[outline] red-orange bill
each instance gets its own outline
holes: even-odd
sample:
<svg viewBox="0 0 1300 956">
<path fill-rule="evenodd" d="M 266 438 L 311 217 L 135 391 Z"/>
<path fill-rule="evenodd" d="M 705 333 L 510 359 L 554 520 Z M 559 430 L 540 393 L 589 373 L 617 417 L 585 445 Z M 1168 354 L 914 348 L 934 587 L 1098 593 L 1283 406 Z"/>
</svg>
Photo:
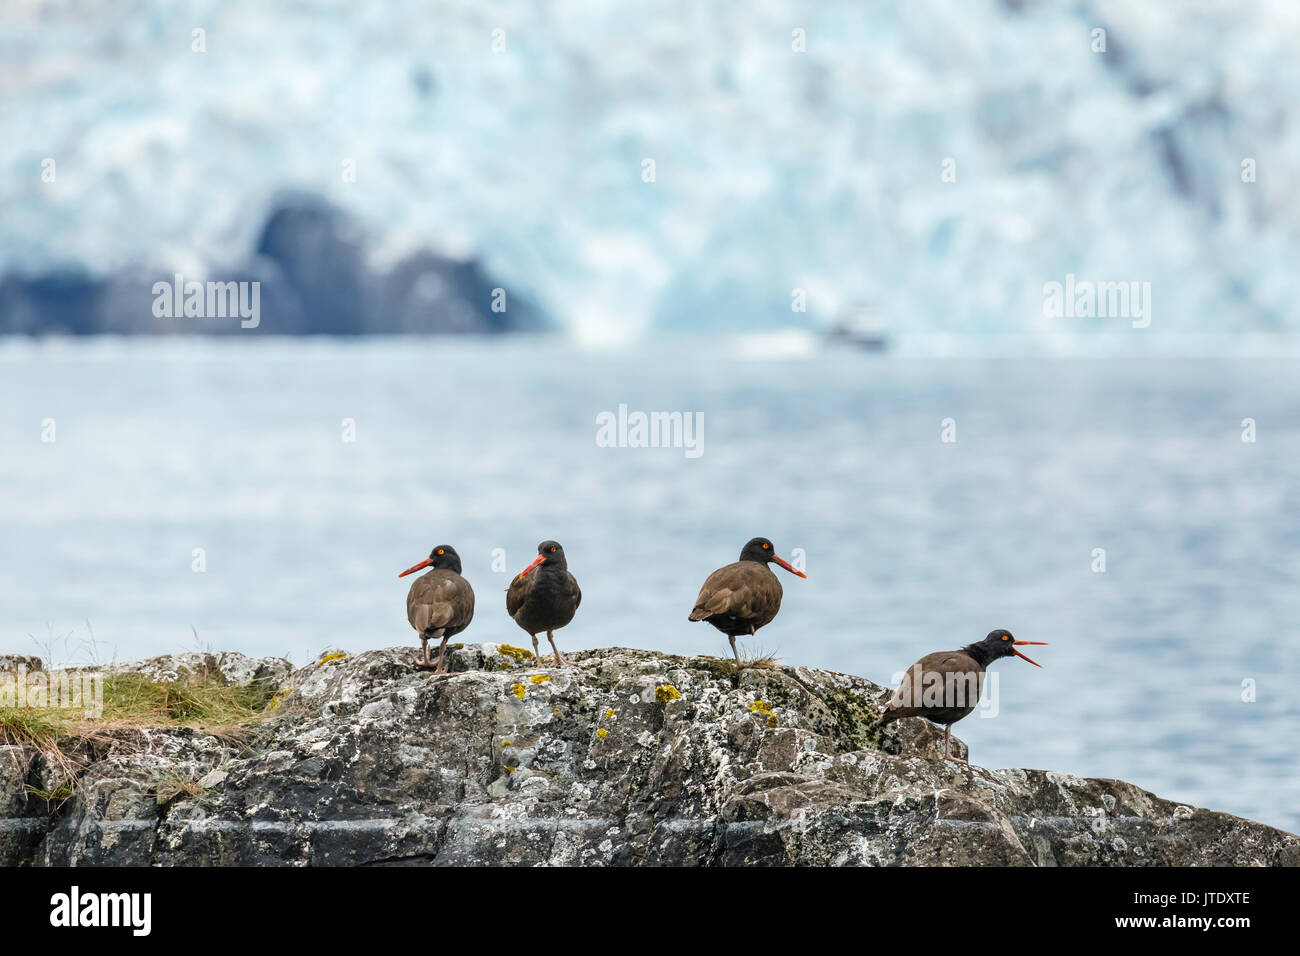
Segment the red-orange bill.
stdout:
<svg viewBox="0 0 1300 956">
<path fill-rule="evenodd" d="M 1042 666 L 1025 655 L 1013 649 L 1013 654 L 1030 663 L 1041 668 Z M 1018 645 L 1046 645 L 1050 642 L 1024 641 L 1017 640 L 1012 643 Z"/>
<path fill-rule="evenodd" d="M 808 577 L 805 573 L 797 569 L 783 559 L 773 554 L 773 561 L 774 561 L 786 570 L 802 578 Z"/>
<path fill-rule="evenodd" d="M 429 566 L 433 561 L 430 559 L 426 559 L 401 572 L 398 576 L 399 578 L 405 576 Z"/>
<path fill-rule="evenodd" d="M 545 561 L 545 556 L 539 554 L 535 560 L 518 575 L 521 578 L 527 575 L 532 570 L 541 564 Z"/>
</svg>

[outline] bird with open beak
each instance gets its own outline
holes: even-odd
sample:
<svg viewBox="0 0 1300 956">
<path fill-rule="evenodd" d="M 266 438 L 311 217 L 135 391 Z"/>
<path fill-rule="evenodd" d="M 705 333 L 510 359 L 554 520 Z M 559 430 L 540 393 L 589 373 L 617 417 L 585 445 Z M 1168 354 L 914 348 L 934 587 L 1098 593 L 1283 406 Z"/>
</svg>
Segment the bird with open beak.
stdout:
<svg viewBox="0 0 1300 956">
<path fill-rule="evenodd" d="M 571 622 L 581 601 L 581 592 L 575 577 L 568 570 L 564 549 L 557 541 L 548 540 L 539 543 L 537 558 L 513 579 L 507 591 L 506 600 L 508 615 L 531 636 L 535 656 L 540 662 L 538 633 L 545 631 L 554 653 L 555 666 L 567 665 L 556 645 L 553 632 Z"/>
<path fill-rule="evenodd" d="M 1049 642 L 1019 641 L 1006 629 L 997 629 L 989 633 L 983 640 L 952 651 L 943 651 L 926 655 L 909 668 L 895 693 L 886 704 L 879 726 L 907 717 L 921 717 L 945 726 L 945 759 L 960 760 L 951 752 L 950 733 L 952 724 L 970 714 L 978 704 L 982 692 L 985 669 L 995 660 L 1014 655 L 1038 667 L 1042 666 L 1015 648 L 1024 645 L 1045 645 Z"/>
<path fill-rule="evenodd" d="M 434 548 L 428 558 L 401 572 L 399 578 L 426 568 L 433 569 L 412 582 L 407 598 L 408 620 L 419 635 L 423 646 L 422 656 L 416 658 L 416 667 L 446 674 L 445 650 L 448 639 L 466 628 L 472 620 L 474 608 L 474 592 L 468 581 L 461 576 L 462 565 L 457 552 L 449 545 L 443 544 Z M 430 658 L 429 641 L 441 638 L 436 667 Z"/>
<path fill-rule="evenodd" d="M 756 537 L 749 541 L 741 551 L 739 560 L 714 571 L 704 582 L 689 617 L 690 621 L 706 621 L 728 636 L 737 667 L 742 666 L 735 642 L 737 636 L 750 635 L 773 620 L 780 608 L 783 592 L 781 582 L 768 566 L 774 562 L 791 573 L 805 579 L 807 575 L 776 555 L 772 542 L 768 538 Z"/>
</svg>

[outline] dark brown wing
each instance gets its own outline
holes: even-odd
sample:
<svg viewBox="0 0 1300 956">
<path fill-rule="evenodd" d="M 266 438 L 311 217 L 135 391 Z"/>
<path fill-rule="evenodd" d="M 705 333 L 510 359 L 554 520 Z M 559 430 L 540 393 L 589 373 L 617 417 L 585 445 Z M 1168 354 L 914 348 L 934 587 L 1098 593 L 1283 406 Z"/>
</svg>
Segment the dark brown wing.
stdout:
<svg viewBox="0 0 1300 956">
<path fill-rule="evenodd" d="M 526 602 L 534 584 L 535 578 L 516 575 L 509 586 L 506 596 L 506 605 L 509 616 L 513 619 Z"/>
<path fill-rule="evenodd" d="M 581 600 L 581 590 L 574 576 L 571 572 L 567 574 L 574 606 L 575 611 L 580 604 Z"/>
<path fill-rule="evenodd" d="M 467 626 L 472 619 L 474 607 L 474 593 L 468 582 L 457 573 L 446 570 L 434 570 L 416 579 L 408 592 L 408 620 L 419 633 L 438 628 L 452 628 L 460 630 Z"/>
<path fill-rule="evenodd" d="M 982 687 L 984 671 L 972 657 L 962 651 L 943 651 L 926 655 L 907 670 L 898 688 L 885 706 L 885 722 L 910 716 L 923 716 L 937 721 L 956 720 L 969 713 L 977 705 Z"/>
<path fill-rule="evenodd" d="M 690 616 L 690 620 L 704 620 L 714 616 L 727 615 L 742 619 L 762 617 L 775 597 L 775 604 L 780 605 L 781 585 L 766 567 L 755 562 L 735 562 L 715 571 L 706 580 L 700 591 Z"/>
</svg>

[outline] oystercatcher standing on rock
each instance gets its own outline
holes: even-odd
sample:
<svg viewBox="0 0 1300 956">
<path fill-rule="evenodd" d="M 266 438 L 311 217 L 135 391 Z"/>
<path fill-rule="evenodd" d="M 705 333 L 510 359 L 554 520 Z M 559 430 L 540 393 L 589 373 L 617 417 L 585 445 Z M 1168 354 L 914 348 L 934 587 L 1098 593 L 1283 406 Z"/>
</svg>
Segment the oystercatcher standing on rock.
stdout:
<svg viewBox="0 0 1300 956">
<path fill-rule="evenodd" d="M 768 566 L 772 561 L 801 578 L 807 575 L 776 555 L 772 541 L 757 536 L 745 545 L 738 561 L 716 570 L 706 579 L 689 617 L 691 621 L 706 621 L 727 635 L 738 667 L 742 664 L 735 643 L 736 636 L 753 635 L 757 629 L 771 622 L 779 610 L 783 593 L 781 583 Z"/>
<path fill-rule="evenodd" d="M 445 544 L 434 548 L 428 558 L 400 573 L 399 578 L 427 567 L 434 569 L 413 582 L 407 597 L 408 619 L 419 635 L 423 646 L 423 655 L 416 658 L 416 665 L 423 669 L 433 669 L 437 673 L 446 673 L 445 650 L 448 639 L 466 628 L 472 620 L 475 600 L 472 586 L 461 576 L 462 564 L 455 549 Z M 437 666 L 431 661 L 428 641 L 441 638 Z"/>
<path fill-rule="evenodd" d="M 564 550 L 557 541 L 547 540 L 538 545 L 538 557 L 514 578 L 507 591 L 506 603 L 508 614 L 531 636 L 535 657 L 540 661 L 538 633 L 545 631 L 552 647 L 556 666 L 567 665 L 555 643 L 553 631 L 566 625 L 572 620 L 581 601 L 581 592 L 575 577 L 568 571 Z"/>
<path fill-rule="evenodd" d="M 959 650 L 937 652 L 925 656 L 910 667 L 892 698 L 886 703 L 880 726 L 905 717 L 917 716 L 945 726 L 945 759 L 958 760 L 950 751 L 950 730 L 952 724 L 970 714 L 978 704 L 982 691 L 985 669 L 994 660 L 1014 655 L 1036 666 L 1041 666 L 1014 648 L 1021 645 L 1045 645 L 1049 642 L 1017 641 L 1008 630 L 1000 629 L 991 632 L 982 641 L 968 645 Z"/>
</svg>

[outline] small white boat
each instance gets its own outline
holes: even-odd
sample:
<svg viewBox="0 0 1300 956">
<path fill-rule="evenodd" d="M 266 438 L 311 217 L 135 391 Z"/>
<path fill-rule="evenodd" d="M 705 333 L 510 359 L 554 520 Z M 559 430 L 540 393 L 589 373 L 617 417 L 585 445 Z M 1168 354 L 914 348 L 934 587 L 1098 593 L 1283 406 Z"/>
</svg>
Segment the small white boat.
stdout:
<svg viewBox="0 0 1300 956">
<path fill-rule="evenodd" d="M 848 309 L 838 321 L 828 329 L 826 336 L 829 341 L 838 345 L 850 345 L 872 351 L 881 351 L 889 346 L 887 326 L 873 307 L 867 304 L 859 304 Z"/>
</svg>

